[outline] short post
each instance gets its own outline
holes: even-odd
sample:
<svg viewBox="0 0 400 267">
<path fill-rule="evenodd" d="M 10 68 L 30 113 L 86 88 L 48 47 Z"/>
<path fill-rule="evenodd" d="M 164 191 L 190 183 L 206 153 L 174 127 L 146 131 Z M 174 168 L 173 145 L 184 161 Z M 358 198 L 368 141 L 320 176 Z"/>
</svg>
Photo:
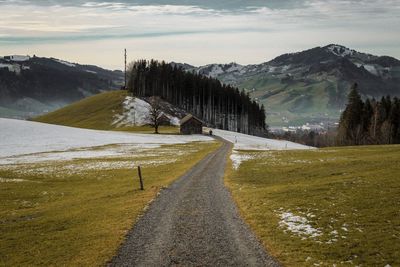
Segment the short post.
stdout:
<svg viewBox="0 0 400 267">
<path fill-rule="evenodd" d="M 140 190 L 144 190 L 143 181 L 142 179 L 141 168 L 142 167 L 138 166 L 138 172 L 140 184 Z"/>
</svg>

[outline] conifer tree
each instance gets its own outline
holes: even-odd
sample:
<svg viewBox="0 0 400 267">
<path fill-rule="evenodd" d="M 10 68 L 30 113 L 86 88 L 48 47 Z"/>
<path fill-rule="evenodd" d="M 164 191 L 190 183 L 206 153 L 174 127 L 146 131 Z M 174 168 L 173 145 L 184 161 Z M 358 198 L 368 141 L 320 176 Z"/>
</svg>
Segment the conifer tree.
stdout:
<svg viewBox="0 0 400 267">
<path fill-rule="evenodd" d="M 241 92 L 232 86 L 223 84 L 216 79 L 205 77 L 196 73 L 188 72 L 164 62 L 140 60 L 130 64 L 128 89 L 133 95 L 141 97 L 148 97 L 157 96 L 170 103 L 192 114 L 206 122 L 208 125 L 227 130 L 237 131 L 248 134 L 261 134 L 265 133 L 267 128 L 265 122 L 265 112 L 264 108 L 250 98 L 248 94 Z"/>
<path fill-rule="evenodd" d="M 360 95 L 357 90 L 357 82 L 351 88 L 350 92 L 348 96 L 348 103 L 345 109 L 340 118 L 338 134 L 338 139 L 339 143 L 349 145 L 355 145 L 360 144 L 362 137 L 362 116 L 361 116 L 363 109 L 363 103 Z"/>
<path fill-rule="evenodd" d="M 390 96 L 382 97 L 380 101 L 366 99 L 365 104 L 362 100 L 356 89 L 356 86 L 353 86 L 349 95 L 348 105 L 342 114 L 340 119 L 337 140 L 339 145 L 377 144 L 385 144 L 400 143 L 400 100 L 396 97 L 392 100 Z"/>
</svg>

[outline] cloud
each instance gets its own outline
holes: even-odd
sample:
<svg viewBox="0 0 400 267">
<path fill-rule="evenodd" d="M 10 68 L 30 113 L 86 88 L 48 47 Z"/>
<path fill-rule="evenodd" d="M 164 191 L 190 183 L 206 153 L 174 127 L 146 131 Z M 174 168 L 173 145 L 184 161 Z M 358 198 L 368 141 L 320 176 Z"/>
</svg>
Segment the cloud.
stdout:
<svg viewBox="0 0 400 267">
<path fill-rule="evenodd" d="M 79 0 L 59 1 L 55 0 L 19 1 L 8 1 L 0 0 L 2 15 L 0 22 L 0 45 L 3 51 L 17 47 L 29 47 L 29 43 L 40 50 L 50 51 L 50 47 L 60 47 L 63 43 L 74 44 L 80 47 L 94 46 L 96 42 L 109 45 L 117 43 L 134 45 L 136 50 L 142 50 L 150 58 L 152 50 L 154 55 L 179 58 L 184 59 L 183 55 L 193 54 L 189 64 L 204 61 L 213 62 L 224 59 L 228 62 L 235 60 L 246 63 L 270 59 L 282 52 L 290 52 L 330 43 L 338 43 L 356 48 L 361 47 L 371 52 L 376 51 L 399 57 L 400 53 L 396 47 L 400 42 L 398 31 L 400 27 L 400 2 L 396 0 L 323 0 L 260 1 L 256 0 L 239 1 L 225 0 L 187 0 L 183 1 L 165 0 L 136 0 L 134 5 L 131 1 L 91 1 Z M 82 54 L 92 52 L 81 49 L 74 49 Z M 200 57 L 196 57 L 199 49 L 206 52 Z"/>
</svg>

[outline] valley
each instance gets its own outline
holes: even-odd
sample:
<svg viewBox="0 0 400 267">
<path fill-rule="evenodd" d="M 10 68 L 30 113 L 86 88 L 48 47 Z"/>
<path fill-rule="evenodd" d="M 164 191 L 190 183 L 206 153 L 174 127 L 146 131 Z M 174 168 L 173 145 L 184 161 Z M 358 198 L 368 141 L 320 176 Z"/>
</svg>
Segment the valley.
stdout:
<svg viewBox="0 0 400 267">
<path fill-rule="evenodd" d="M 394 0 L 145 0 L 0 0 L 0 267 L 85 266 L 254 267 L 398 267 L 400 263 L 400 1 Z"/>
</svg>

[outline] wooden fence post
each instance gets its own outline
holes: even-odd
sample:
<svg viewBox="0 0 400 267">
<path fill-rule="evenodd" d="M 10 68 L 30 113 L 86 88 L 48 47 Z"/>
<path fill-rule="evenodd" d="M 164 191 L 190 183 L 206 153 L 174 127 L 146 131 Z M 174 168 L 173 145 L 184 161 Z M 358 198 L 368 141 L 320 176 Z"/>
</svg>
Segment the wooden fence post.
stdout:
<svg viewBox="0 0 400 267">
<path fill-rule="evenodd" d="M 140 184 L 140 190 L 144 190 L 143 181 L 142 179 L 141 168 L 142 167 L 138 166 L 138 172 Z"/>
</svg>

